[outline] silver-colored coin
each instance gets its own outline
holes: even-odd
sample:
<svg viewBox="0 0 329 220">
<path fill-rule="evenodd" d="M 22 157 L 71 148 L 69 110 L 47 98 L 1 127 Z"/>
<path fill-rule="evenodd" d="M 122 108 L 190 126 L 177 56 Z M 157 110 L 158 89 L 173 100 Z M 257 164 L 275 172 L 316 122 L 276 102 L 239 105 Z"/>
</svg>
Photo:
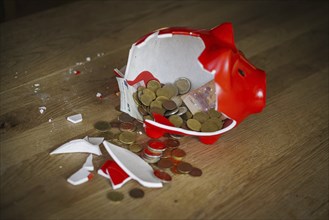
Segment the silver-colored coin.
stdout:
<svg viewBox="0 0 329 220">
<path fill-rule="evenodd" d="M 175 102 L 178 108 L 179 107 L 181 106 L 183 102 L 180 96 L 175 96 L 170 99 Z"/>
<path fill-rule="evenodd" d="M 176 114 L 180 116 L 186 113 L 188 110 L 186 107 L 182 106 L 183 107 L 179 107 L 177 113 Z"/>
<path fill-rule="evenodd" d="M 177 108 L 171 111 L 166 111 L 165 116 L 170 116 L 175 114 L 178 113 L 179 109 Z"/>
<path fill-rule="evenodd" d="M 182 78 L 177 79 L 174 84 L 178 89 L 180 95 L 185 94 L 191 89 L 191 84 L 190 80 L 184 77 L 180 77 Z"/>
</svg>

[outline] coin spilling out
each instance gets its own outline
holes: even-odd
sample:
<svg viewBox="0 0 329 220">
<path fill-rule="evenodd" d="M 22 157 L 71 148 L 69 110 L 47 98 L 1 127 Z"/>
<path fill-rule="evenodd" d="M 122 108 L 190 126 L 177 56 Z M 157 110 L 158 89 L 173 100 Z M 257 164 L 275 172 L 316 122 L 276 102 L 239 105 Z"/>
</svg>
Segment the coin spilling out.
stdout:
<svg viewBox="0 0 329 220">
<path fill-rule="evenodd" d="M 163 158 L 158 161 L 157 165 L 160 169 L 164 169 L 171 168 L 173 166 L 173 162 L 169 159 Z"/>
<path fill-rule="evenodd" d="M 164 142 L 165 146 L 169 148 L 177 148 L 180 144 L 180 142 L 178 140 L 174 139 L 166 139 Z"/>
<path fill-rule="evenodd" d="M 193 168 L 192 165 L 186 162 L 180 162 L 177 166 L 177 170 L 180 172 L 185 174 L 190 172 L 192 169 Z"/>
<path fill-rule="evenodd" d="M 190 119 L 188 120 L 187 121 L 187 127 L 194 131 L 200 131 L 201 127 L 201 123 L 197 120 L 195 119 Z"/>
<path fill-rule="evenodd" d="M 172 149 L 166 149 L 162 154 L 161 158 L 171 158 L 171 153 Z"/>
<path fill-rule="evenodd" d="M 152 139 L 148 141 L 148 146 L 149 150 L 156 152 L 163 152 L 166 148 L 166 147 L 165 143 L 159 140 L 153 139 Z"/>
<path fill-rule="evenodd" d="M 130 122 L 122 122 L 120 125 L 119 129 L 122 131 L 135 131 L 136 127 L 134 123 Z"/>
<path fill-rule="evenodd" d="M 169 121 L 176 127 L 181 127 L 183 123 L 183 119 L 179 116 L 177 115 L 173 115 L 169 117 Z"/>
<path fill-rule="evenodd" d="M 183 174 L 179 172 L 177 168 L 177 166 L 172 166 L 174 167 L 170 167 L 172 168 L 170 169 L 173 174 Z"/>
<path fill-rule="evenodd" d="M 134 143 L 136 144 L 132 144 L 129 146 L 129 150 L 135 153 L 136 153 L 140 152 L 143 148 L 140 144 Z"/>
<path fill-rule="evenodd" d="M 161 89 L 161 84 L 156 80 L 150 80 L 147 84 L 147 88 L 153 91 L 154 92 L 156 92 L 160 87 Z"/>
<path fill-rule="evenodd" d="M 177 108 L 177 106 L 175 102 L 171 100 L 167 100 L 163 102 L 162 105 L 165 109 L 171 111 Z"/>
<path fill-rule="evenodd" d="M 166 182 L 170 182 L 172 179 L 172 177 L 166 172 L 159 170 L 155 170 L 154 173 L 154 175 L 158 178 L 163 182 L 166 183 Z"/>
<path fill-rule="evenodd" d="M 133 122 L 135 119 L 126 113 L 122 113 L 122 114 L 118 116 L 118 120 L 122 122 Z"/>
<path fill-rule="evenodd" d="M 128 131 L 123 131 L 125 132 L 120 133 L 119 137 L 119 141 L 125 144 L 133 144 L 131 143 L 135 142 L 136 138 L 136 133 Z"/>
<path fill-rule="evenodd" d="M 172 150 L 172 155 L 173 159 L 177 160 L 178 161 L 182 160 L 186 155 L 185 151 L 181 149 L 177 148 L 177 149 Z"/>
<path fill-rule="evenodd" d="M 193 176 L 194 177 L 198 177 L 202 175 L 202 170 L 198 168 L 194 167 L 193 167 L 189 173 L 189 175 Z"/>
<path fill-rule="evenodd" d="M 94 128 L 98 130 L 99 131 L 103 132 L 108 131 L 111 127 L 109 123 L 105 121 L 99 121 L 94 124 Z"/>
<path fill-rule="evenodd" d="M 143 190 L 138 188 L 135 188 L 129 191 L 129 195 L 133 198 L 143 198 L 144 196 L 144 192 Z"/>
<path fill-rule="evenodd" d="M 110 191 L 107 195 L 108 199 L 113 202 L 118 202 L 122 200 L 123 200 L 124 196 L 124 194 L 120 192 L 112 191 L 111 193 Z"/>
</svg>

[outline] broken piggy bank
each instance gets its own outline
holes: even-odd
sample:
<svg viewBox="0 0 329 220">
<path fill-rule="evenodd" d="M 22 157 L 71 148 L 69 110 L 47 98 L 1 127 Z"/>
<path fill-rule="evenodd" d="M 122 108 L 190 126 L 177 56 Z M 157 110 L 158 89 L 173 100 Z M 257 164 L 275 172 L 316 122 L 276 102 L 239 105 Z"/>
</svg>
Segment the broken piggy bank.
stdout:
<svg viewBox="0 0 329 220">
<path fill-rule="evenodd" d="M 228 120 L 220 130 L 213 132 L 198 132 L 175 127 L 165 118 L 161 115 L 153 114 L 155 120 L 144 120 L 145 133 L 152 138 L 158 138 L 164 135 L 165 133 L 196 136 L 204 143 L 209 144 L 216 142 L 220 135 L 230 130 L 244 120 L 248 115 L 260 112 L 265 107 L 266 89 L 266 79 L 265 72 L 252 65 L 245 57 L 243 53 L 236 48 L 233 37 L 233 29 L 231 23 L 224 23 L 210 30 L 198 30 L 186 28 L 163 28 L 146 35 L 133 44 L 130 50 L 127 66 L 120 70 L 115 69 L 115 73 L 119 76 L 117 79 L 121 93 L 121 111 L 126 112 L 136 119 L 143 120 L 133 99 L 133 94 L 139 86 L 145 86 L 149 80 L 155 79 L 162 83 L 173 83 L 178 77 L 187 77 L 191 82 L 192 90 L 197 88 L 214 79 L 217 100 L 216 101 L 216 110 L 222 113 Z"/>
</svg>

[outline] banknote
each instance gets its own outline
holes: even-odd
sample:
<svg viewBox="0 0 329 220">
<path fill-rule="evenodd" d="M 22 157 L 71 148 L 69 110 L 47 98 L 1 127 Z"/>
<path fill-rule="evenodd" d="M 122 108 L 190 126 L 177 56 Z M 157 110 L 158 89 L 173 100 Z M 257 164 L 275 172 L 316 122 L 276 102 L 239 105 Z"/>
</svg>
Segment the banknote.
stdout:
<svg viewBox="0 0 329 220">
<path fill-rule="evenodd" d="M 191 91 L 186 94 L 181 96 L 182 99 L 186 106 L 188 107 L 192 114 L 194 114 L 197 112 L 203 111 L 207 111 L 212 108 L 216 108 L 217 99 L 216 97 L 215 84 L 214 80 L 212 80 L 200 87 Z"/>
</svg>

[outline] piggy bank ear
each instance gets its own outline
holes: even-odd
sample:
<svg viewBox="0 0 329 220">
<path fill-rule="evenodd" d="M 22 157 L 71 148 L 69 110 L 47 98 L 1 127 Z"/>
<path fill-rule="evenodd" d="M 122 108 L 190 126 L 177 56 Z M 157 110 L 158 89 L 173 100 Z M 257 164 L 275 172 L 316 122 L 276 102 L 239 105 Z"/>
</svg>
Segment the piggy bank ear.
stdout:
<svg viewBox="0 0 329 220">
<path fill-rule="evenodd" d="M 231 23 L 224 23 L 212 29 L 211 30 L 212 35 L 216 37 L 219 41 L 226 45 L 235 51 L 237 50 L 234 42 L 233 31 L 233 27 Z"/>
</svg>

